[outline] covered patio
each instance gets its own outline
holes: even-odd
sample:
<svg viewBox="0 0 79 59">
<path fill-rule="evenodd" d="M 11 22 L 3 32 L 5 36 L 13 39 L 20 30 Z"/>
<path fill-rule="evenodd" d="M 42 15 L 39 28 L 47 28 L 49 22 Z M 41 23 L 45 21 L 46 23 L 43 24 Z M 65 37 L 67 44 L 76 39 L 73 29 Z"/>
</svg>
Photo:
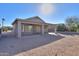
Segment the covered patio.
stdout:
<svg viewBox="0 0 79 59">
<path fill-rule="evenodd" d="M 43 36 L 43 34 L 48 32 L 48 24 L 43 21 L 38 17 L 33 17 L 35 18 L 31 18 L 31 21 L 30 19 L 28 20 L 29 19 L 25 20 L 21 19 L 16 19 L 13 24 L 13 30 L 15 35 L 19 38 L 21 38 L 21 36 L 33 34 L 42 34 Z"/>
<path fill-rule="evenodd" d="M 47 28 L 47 24 L 35 23 L 31 22 L 33 23 L 27 22 L 22 22 L 21 25 L 21 36 L 28 35 L 29 35 L 33 34 L 31 35 L 36 34 L 41 34 L 44 35 L 42 34 L 47 33 L 48 29 Z"/>
</svg>

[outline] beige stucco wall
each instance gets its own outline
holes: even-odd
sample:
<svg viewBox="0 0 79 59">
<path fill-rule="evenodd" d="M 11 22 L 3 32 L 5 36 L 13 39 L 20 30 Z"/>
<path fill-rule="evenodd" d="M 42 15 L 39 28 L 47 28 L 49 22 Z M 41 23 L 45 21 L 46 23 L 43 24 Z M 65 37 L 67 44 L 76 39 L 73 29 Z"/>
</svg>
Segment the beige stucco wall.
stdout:
<svg viewBox="0 0 79 59">
<path fill-rule="evenodd" d="M 49 24 L 48 27 L 48 31 L 51 32 L 51 31 L 54 32 L 55 32 L 55 31 L 57 27 L 57 25 L 51 24 Z"/>
<path fill-rule="evenodd" d="M 27 25 L 28 24 L 25 25 L 23 23 L 22 26 L 24 25 L 25 28 L 25 26 L 29 26 L 29 25 L 33 27 L 31 29 L 30 31 L 24 28 L 24 31 L 27 35 L 28 34 L 31 33 L 29 34 L 37 33 L 41 33 L 41 26 L 39 25 L 30 25 L 31 24 Z M 23 27 L 22 27 L 22 31 L 23 31 Z"/>
<path fill-rule="evenodd" d="M 34 24 L 36 25 L 32 24 L 31 23 L 32 29 L 33 30 L 29 31 L 22 27 L 21 32 L 22 30 L 22 35 L 24 35 L 27 34 L 25 35 L 29 34 L 42 33 L 42 25 L 38 25 Z M 45 24 L 44 28 L 44 32 L 48 32 L 48 28 Z M 26 25 L 28 24 L 21 24 L 21 26 L 25 26 L 23 27 L 28 26 L 31 24 Z M 24 29 L 24 33 L 23 31 Z"/>
<path fill-rule="evenodd" d="M 33 29 L 32 29 L 34 33 L 38 32 L 36 33 L 41 33 L 41 26 L 39 25 L 33 25 Z"/>
</svg>

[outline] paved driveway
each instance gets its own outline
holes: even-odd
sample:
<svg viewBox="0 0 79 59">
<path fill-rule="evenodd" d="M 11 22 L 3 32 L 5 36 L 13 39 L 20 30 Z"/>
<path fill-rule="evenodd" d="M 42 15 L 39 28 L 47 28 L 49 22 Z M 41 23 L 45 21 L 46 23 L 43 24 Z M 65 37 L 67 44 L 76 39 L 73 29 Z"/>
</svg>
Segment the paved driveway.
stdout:
<svg viewBox="0 0 79 59">
<path fill-rule="evenodd" d="M 6 34 L 3 34 L 2 38 L 0 40 L 0 55 L 14 55 L 23 51 L 27 51 L 34 48 L 47 44 L 60 39 L 64 37 L 63 36 L 57 35 L 58 36 L 54 35 L 47 34 L 43 35 L 35 35 L 25 36 L 21 38 L 23 39 L 17 39 L 16 37 L 12 37 L 9 33 L 4 33 Z"/>
</svg>

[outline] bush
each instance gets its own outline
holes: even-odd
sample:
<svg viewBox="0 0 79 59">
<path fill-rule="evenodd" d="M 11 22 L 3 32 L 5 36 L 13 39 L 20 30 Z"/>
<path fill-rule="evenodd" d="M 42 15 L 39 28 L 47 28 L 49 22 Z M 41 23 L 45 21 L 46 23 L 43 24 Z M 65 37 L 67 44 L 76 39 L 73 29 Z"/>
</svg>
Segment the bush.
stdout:
<svg viewBox="0 0 79 59">
<path fill-rule="evenodd" d="M 57 31 L 67 31 L 65 24 L 58 24 L 57 29 Z"/>
<path fill-rule="evenodd" d="M 75 16 L 71 16 L 73 17 L 68 17 L 65 22 L 67 29 L 72 32 L 78 32 L 79 30 L 79 18 Z"/>
</svg>

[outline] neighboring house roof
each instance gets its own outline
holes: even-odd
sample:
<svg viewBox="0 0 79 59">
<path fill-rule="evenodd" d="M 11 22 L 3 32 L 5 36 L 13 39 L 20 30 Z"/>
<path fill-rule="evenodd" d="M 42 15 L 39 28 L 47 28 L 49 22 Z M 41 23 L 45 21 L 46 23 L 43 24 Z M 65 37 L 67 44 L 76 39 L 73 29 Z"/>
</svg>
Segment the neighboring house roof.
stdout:
<svg viewBox="0 0 79 59">
<path fill-rule="evenodd" d="M 57 25 L 59 24 L 55 24 L 47 23 L 49 25 Z"/>
<path fill-rule="evenodd" d="M 13 21 L 12 25 L 16 23 L 18 21 L 23 21 L 34 22 L 45 24 L 46 24 L 46 22 L 42 20 L 39 16 L 36 16 L 32 17 L 25 19 L 16 18 L 14 22 Z"/>
</svg>

